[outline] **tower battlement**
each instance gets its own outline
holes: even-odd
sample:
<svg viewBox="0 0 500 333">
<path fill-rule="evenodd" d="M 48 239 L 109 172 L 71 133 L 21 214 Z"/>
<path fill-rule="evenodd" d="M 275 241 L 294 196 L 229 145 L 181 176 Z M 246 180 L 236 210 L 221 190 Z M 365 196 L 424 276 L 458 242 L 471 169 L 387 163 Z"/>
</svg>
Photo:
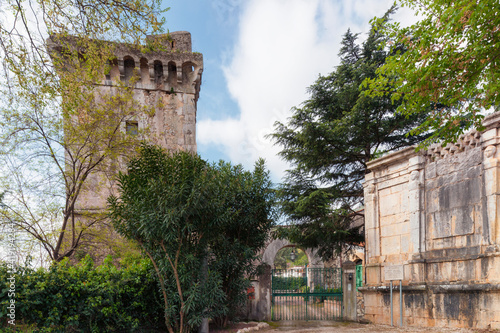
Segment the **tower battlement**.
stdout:
<svg viewBox="0 0 500 333">
<path fill-rule="evenodd" d="M 148 35 L 146 38 L 147 41 L 155 41 L 159 42 L 168 49 L 176 51 L 192 52 L 191 34 L 186 31 L 177 31 L 175 32 L 171 32 L 167 34 L 153 35 Z"/>
<path fill-rule="evenodd" d="M 130 80 L 135 74 L 139 77 L 135 85 L 135 89 L 158 90 L 174 93 L 182 93 L 193 94 L 196 102 L 198 100 L 203 69 L 203 54 L 191 52 L 191 33 L 182 31 L 163 35 L 147 36 L 148 41 L 154 40 L 166 48 L 161 51 L 148 51 L 147 47 L 140 49 L 128 44 L 118 44 L 115 51 L 116 58 L 110 64 L 110 72 L 104 79 L 102 85 L 113 85 L 113 81 L 119 80 L 124 81 Z"/>
</svg>

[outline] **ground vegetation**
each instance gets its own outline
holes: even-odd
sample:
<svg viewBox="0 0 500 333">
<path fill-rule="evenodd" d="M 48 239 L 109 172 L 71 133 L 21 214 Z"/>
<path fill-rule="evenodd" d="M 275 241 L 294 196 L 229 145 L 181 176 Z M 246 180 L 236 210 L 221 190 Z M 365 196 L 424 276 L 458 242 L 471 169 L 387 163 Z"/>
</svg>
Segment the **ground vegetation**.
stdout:
<svg viewBox="0 0 500 333">
<path fill-rule="evenodd" d="M 14 331 L 33 332 L 106 332 L 161 331 L 165 329 L 162 319 L 163 315 L 162 299 L 157 293 L 158 286 L 151 263 L 148 259 L 134 260 L 123 264 L 121 268 L 117 268 L 108 257 L 101 266 L 95 266 L 89 256 L 72 266 L 67 258 L 46 269 L 34 269 L 27 266 L 15 267 L 17 273 L 13 281 L 12 276 L 13 268 L 5 264 L 0 264 L 0 277 L 1 281 L 0 296 L 0 313 L 6 332 Z M 11 298 L 16 303 L 11 303 Z M 14 308 L 13 312 L 9 307 Z"/>
</svg>

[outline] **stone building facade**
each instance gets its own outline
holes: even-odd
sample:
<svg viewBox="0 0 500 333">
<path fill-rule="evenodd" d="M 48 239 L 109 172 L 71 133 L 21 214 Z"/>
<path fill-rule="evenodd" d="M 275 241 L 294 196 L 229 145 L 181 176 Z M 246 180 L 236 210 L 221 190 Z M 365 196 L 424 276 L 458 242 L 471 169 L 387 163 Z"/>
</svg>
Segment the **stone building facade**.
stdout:
<svg viewBox="0 0 500 333">
<path fill-rule="evenodd" d="M 366 241 L 365 286 L 358 289 L 363 292 L 365 304 L 364 318 L 372 322 L 390 324 L 390 310 L 389 279 L 402 279 L 403 300 L 402 305 L 403 325 L 490 328 L 500 329 L 500 112 L 484 118 L 484 132 L 473 131 L 461 137 L 458 143 L 445 146 L 432 146 L 426 151 L 415 152 L 415 147 L 410 147 L 367 163 L 370 171 L 365 178 L 365 229 Z M 395 323 L 399 323 L 400 310 L 399 295 L 395 294 L 393 307 Z"/>
</svg>

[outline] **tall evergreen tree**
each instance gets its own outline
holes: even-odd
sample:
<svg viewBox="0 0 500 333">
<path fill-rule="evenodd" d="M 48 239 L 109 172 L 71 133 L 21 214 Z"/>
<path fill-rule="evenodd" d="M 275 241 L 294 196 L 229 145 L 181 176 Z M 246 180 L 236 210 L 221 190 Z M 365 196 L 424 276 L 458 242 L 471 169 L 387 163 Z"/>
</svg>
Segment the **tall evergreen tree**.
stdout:
<svg viewBox="0 0 500 333">
<path fill-rule="evenodd" d="M 358 35 L 348 30 L 343 37 L 340 52 L 340 65 L 329 75 L 320 77 L 308 90 L 310 97 L 302 106 L 293 109 L 293 114 L 286 124 L 277 122 L 275 126 L 276 132 L 270 136 L 283 147 L 280 156 L 292 164 L 292 168 L 288 170 L 280 190 L 283 211 L 288 215 L 292 227 L 282 229 L 277 233 L 281 237 L 286 237 L 304 247 L 317 247 L 321 256 L 326 259 L 333 257 L 351 245 L 361 243 L 364 238 L 359 224 L 353 223 L 357 216 L 362 215 L 363 193 L 362 182 L 367 172 L 367 163 L 385 152 L 394 151 L 421 141 L 423 136 L 406 136 L 406 133 L 421 123 L 425 115 L 419 114 L 408 117 L 394 112 L 398 105 L 392 103 L 390 94 L 380 97 L 368 97 L 360 86 L 364 79 L 376 77 L 376 71 L 390 54 L 382 47 L 387 41 L 387 36 L 372 26 L 367 39 L 362 43 L 358 43 Z M 386 23 L 394 10 L 394 6 L 381 18 Z"/>
</svg>

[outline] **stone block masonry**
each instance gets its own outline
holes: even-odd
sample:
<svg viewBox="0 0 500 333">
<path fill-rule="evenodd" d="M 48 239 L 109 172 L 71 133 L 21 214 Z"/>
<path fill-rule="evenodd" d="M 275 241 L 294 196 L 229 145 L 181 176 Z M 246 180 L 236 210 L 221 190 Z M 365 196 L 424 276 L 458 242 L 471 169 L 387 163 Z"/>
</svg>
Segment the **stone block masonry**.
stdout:
<svg viewBox="0 0 500 333">
<path fill-rule="evenodd" d="M 365 304 L 365 319 L 378 323 L 390 324 L 389 280 L 384 276 L 384 267 L 403 265 L 403 325 L 487 328 L 500 328 L 500 181 L 499 177 L 500 113 L 495 113 L 485 118 L 483 132 L 473 131 L 461 137 L 459 142 L 445 146 L 435 145 L 425 151 L 417 152 L 412 146 L 368 163 L 369 174 L 365 178 L 365 225 L 366 249 L 365 286 L 358 289 L 363 293 Z M 394 313 L 395 323 L 399 320 L 399 296 L 394 298 Z"/>
<path fill-rule="evenodd" d="M 161 146 L 168 150 L 183 150 L 197 153 L 196 136 L 197 101 L 199 97 L 203 67 L 203 55 L 192 51 L 191 42 L 191 33 L 184 31 L 179 31 L 164 35 L 147 36 L 147 39 L 154 39 L 160 41 L 165 48 L 161 51 L 151 51 L 143 54 L 140 49 L 128 44 L 116 44 L 115 51 L 116 58 L 110 62 L 110 73 L 103 76 L 102 81 L 97 84 L 96 93 L 100 95 L 112 95 L 116 93 L 117 82 L 127 82 L 134 74 L 138 77 L 133 86 L 133 98 L 137 103 L 154 111 L 153 113 L 137 111 L 132 118 L 123 121 L 121 129 L 124 133 L 128 130 L 127 126 L 133 126 L 145 136 L 144 140 Z M 81 195 L 76 207 L 83 212 L 95 211 L 99 212 L 105 208 L 107 198 L 115 189 L 112 175 L 97 172 L 92 174 L 88 182 L 87 190 Z M 125 167 L 126 160 L 116 160 L 116 169 L 121 170 Z"/>
<path fill-rule="evenodd" d="M 161 45 L 161 52 L 124 43 L 113 43 L 114 58 L 109 60 L 110 73 L 102 73 L 101 81 L 95 83 L 95 92 L 96 100 L 101 101 L 104 97 L 120 95 L 120 85 L 129 86 L 132 90 L 135 107 L 120 124 L 120 131 L 125 134 L 140 135 L 141 140 L 161 146 L 170 151 L 182 150 L 197 153 L 196 134 L 197 101 L 199 97 L 203 68 L 203 54 L 192 52 L 190 32 L 178 31 L 163 35 L 146 36 L 145 46 L 152 39 Z M 75 204 L 78 221 L 87 226 L 87 221 L 99 219 L 99 215 L 105 212 L 109 195 L 117 193 L 116 174 L 121 170 L 125 170 L 128 156 L 117 156 L 112 161 L 108 161 L 90 173 Z M 108 252 L 100 245 L 95 244 L 96 237 L 85 242 L 100 250 L 84 249 L 88 253 L 102 252 L 93 258 L 99 262 Z M 96 234 L 109 234 L 102 239 L 117 238 L 112 229 L 101 223 Z M 62 46 L 57 43 L 57 39 L 48 38 L 48 47 L 57 52 L 62 50 Z M 70 43 L 74 37 L 65 37 Z"/>
</svg>

